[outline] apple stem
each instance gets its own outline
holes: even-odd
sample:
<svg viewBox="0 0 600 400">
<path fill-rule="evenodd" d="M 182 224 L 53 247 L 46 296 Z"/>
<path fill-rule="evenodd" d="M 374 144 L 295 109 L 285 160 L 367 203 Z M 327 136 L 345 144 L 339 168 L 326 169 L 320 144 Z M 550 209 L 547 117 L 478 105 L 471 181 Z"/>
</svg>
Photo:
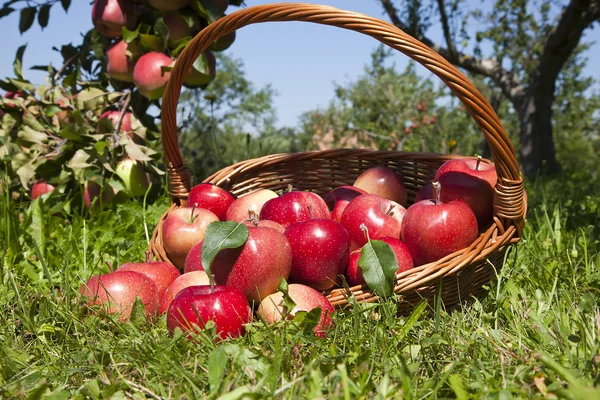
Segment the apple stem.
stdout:
<svg viewBox="0 0 600 400">
<path fill-rule="evenodd" d="M 362 231 L 365 238 L 367 242 L 370 242 L 370 239 L 367 226 L 363 223 L 360 226 L 361 231 Z"/>
<path fill-rule="evenodd" d="M 396 206 L 394 204 L 390 204 L 390 206 L 386 213 L 386 215 L 390 215 L 389 216 L 393 215 L 393 211 Z"/>
<path fill-rule="evenodd" d="M 288 193 L 293 191 L 293 187 L 292 184 L 288 184 L 287 187 L 287 189 Z"/>
<path fill-rule="evenodd" d="M 482 160 L 482 156 L 478 155 L 477 158 L 476 167 L 475 165 L 475 170 L 479 170 L 479 167 Z"/>
<path fill-rule="evenodd" d="M 213 293 L 214 293 L 214 289 L 215 285 L 214 278 L 215 280 L 214 274 L 210 274 L 209 280 L 210 286 L 210 292 Z"/>
<path fill-rule="evenodd" d="M 248 210 L 248 221 L 254 225 L 255 227 L 258 226 L 259 219 L 257 214 L 255 210 L 249 209 Z"/>
<path fill-rule="evenodd" d="M 108 266 L 109 270 L 111 273 L 115 271 L 114 270 L 112 266 L 112 262 L 110 260 L 106 260 L 105 263 Z"/>
<path fill-rule="evenodd" d="M 150 262 L 150 259 L 151 253 L 148 249 L 145 253 L 145 262 L 148 263 Z"/>
<path fill-rule="evenodd" d="M 309 216 L 312 220 L 314 217 L 313 211 L 312 210 L 312 206 L 308 205 L 310 206 L 307 206 L 308 211 L 309 215 Z"/>
<path fill-rule="evenodd" d="M 195 218 L 195 210 L 197 207 L 197 203 L 194 203 L 192 207 L 191 214 L 191 222 L 193 225 Z"/>
<path fill-rule="evenodd" d="M 432 183 L 433 189 L 433 198 L 436 204 L 441 203 L 441 184 L 438 182 L 436 181 Z"/>
</svg>

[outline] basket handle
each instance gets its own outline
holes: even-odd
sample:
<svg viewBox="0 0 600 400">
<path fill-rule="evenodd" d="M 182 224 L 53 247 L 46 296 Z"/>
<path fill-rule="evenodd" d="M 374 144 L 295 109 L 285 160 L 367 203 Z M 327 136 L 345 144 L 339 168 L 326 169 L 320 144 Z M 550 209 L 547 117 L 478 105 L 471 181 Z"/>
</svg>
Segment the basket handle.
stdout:
<svg viewBox="0 0 600 400">
<path fill-rule="evenodd" d="M 299 3 L 283 3 L 250 7 L 234 12 L 214 22 L 200 32 L 193 38 L 180 55 L 173 69 L 164 94 L 162 112 L 162 139 L 166 158 L 169 177 L 169 189 L 174 201 L 186 199 L 191 187 L 191 179 L 189 171 L 183 162 L 178 143 L 176 121 L 176 111 L 183 83 L 195 60 L 203 52 L 217 39 L 245 26 L 257 23 L 292 21 L 311 22 L 356 31 L 372 37 L 416 61 L 441 79 L 461 102 L 480 128 L 489 146 L 497 169 L 498 181 L 494 203 L 497 216 L 512 220 L 520 228 L 525 211 L 525 203 L 523 199 L 523 184 L 513 146 L 497 115 L 488 102 L 468 79 L 455 67 L 436 52 L 390 23 L 358 13 L 338 9 L 334 7 Z"/>
</svg>

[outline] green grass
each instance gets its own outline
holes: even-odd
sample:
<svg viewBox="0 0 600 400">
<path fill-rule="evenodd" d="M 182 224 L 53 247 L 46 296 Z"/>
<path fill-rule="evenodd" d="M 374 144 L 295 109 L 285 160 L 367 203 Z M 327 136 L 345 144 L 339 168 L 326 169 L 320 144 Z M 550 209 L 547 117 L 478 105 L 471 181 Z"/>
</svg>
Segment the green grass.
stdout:
<svg viewBox="0 0 600 400">
<path fill-rule="evenodd" d="M 254 398 L 409 398 L 490 398 L 497 399 L 547 397 L 600 399 L 600 311 L 598 303 L 600 284 L 600 199 L 594 185 L 584 179 L 572 182 L 565 180 L 541 181 L 529 186 L 530 208 L 527 228 L 520 244 L 509 253 L 497 279 L 490 283 L 488 296 L 450 314 L 442 306 L 433 310 L 422 308 L 406 318 L 395 317 L 393 303 L 357 307 L 335 315 L 335 328 L 325 340 L 304 333 L 311 324 L 301 321 L 268 328 L 258 321 L 249 327 L 246 337 L 215 344 L 208 331 L 193 342 L 181 337 L 170 338 L 163 318 L 151 325 L 137 326 L 87 314 L 78 302 L 77 289 L 92 274 L 109 271 L 107 263 L 117 265 L 125 261 L 142 259 L 147 245 L 144 221 L 155 222 L 168 204 L 166 197 L 146 209 L 133 201 L 96 216 L 74 215 L 68 218 L 50 215 L 47 204 L 8 201 L 8 194 L 3 193 L 0 208 L 0 398 L 214 398 L 231 399 Z"/>
</svg>

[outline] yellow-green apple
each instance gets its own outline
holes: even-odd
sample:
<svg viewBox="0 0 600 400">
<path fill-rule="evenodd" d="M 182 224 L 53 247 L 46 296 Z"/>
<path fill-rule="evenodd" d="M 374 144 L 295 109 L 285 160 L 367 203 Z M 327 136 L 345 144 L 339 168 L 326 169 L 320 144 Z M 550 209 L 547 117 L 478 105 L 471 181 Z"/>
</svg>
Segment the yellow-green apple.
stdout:
<svg viewBox="0 0 600 400">
<path fill-rule="evenodd" d="M 416 266 L 430 263 L 454 252 L 469 246 L 478 237 L 478 226 L 476 217 L 471 209 L 465 202 L 457 200 L 446 203 L 440 201 L 439 190 L 435 189 L 438 184 L 437 181 L 434 185 L 434 192 L 435 200 L 423 200 L 410 206 L 407 211 L 402 224 L 402 238 L 412 255 Z"/>
<path fill-rule="evenodd" d="M 388 167 L 374 167 L 368 169 L 359 175 L 353 185 L 354 186 L 362 189 L 368 193 L 377 195 L 396 202 L 405 207 L 407 203 L 407 196 L 406 189 L 402 180 L 401 176 L 392 169 Z"/>
<path fill-rule="evenodd" d="M 34 200 L 40 196 L 51 192 L 55 190 L 54 186 L 45 182 L 45 181 L 41 179 L 32 185 L 31 192 L 31 199 Z"/>
<path fill-rule="evenodd" d="M 171 302 L 180 291 L 189 286 L 198 286 L 209 285 L 210 281 L 208 276 L 203 270 L 188 272 L 183 274 L 176 278 L 170 286 L 166 290 L 160 299 L 159 312 L 159 316 L 166 312 Z"/>
<path fill-rule="evenodd" d="M 216 75 L 216 59 L 213 53 L 207 50 L 199 56 L 198 60 L 194 63 L 184 82 L 188 86 L 193 87 L 206 85 L 214 79 Z"/>
<path fill-rule="evenodd" d="M 205 232 L 208 226 L 212 222 L 219 221 L 219 218 L 212 212 L 205 209 L 194 207 L 180 207 L 171 211 L 166 218 L 163 225 L 163 244 L 168 257 L 177 268 L 183 268 L 187 254 L 193 246 L 204 239 Z"/>
<path fill-rule="evenodd" d="M 336 188 L 327 194 L 324 199 L 331 213 L 331 219 L 332 219 L 340 223 L 342 214 L 349 202 L 355 198 L 363 194 L 367 194 L 368 193 L 358 187 L 350 186 L 341 186 Z"/>
<path fill-rule="evenodd" d="M 237 197 L 225 189 L 209 183 L 202 183 L 194 186 L 190 191 L 187 202 L 189 207 L 194 206 L 212 211 L 220 220 L 224 221 L 226 217 L 226 213 L 229 207 L 233 204 Z"/>
<path fill-rule="evenodd" d="M 142 95 L 152 100 L 161 98 L 164 92 L 166 85 L 171 73 L 168 69 L 172 67 L 173 63 L 172 59 L 164 53 L 154 51 L 145 54 L 140 57 L 135 64 L 133 72 L 133 81 L 136 87 Z"/>
<path fill-rule="evenodd" d="M 411 253 L 406 245 L 400 240 L 394 237 L 384 237 L 378 240 L 380 240 L 390 245 L 393 252 L 398 263 L 398 269 L 397 274 L 413 268 L 414 264 Z M 353 286 L 365 284 L 364 276 L 361 269 L 358 264 L 361 254 L 361 249 L 351 252 L 345 275 L 348 285 Z"/>
<path fill-rule="evenodd" d="M 362 247 L 368 241 L 361 226 L 363 223 L 368 230 L 371 239 L 380 239 L 387 236 L 399 238 L 400 236 L 402 222 L 406 209 L 399 204 L 391 200 L 372 194 L 361 195 L 350 201 L 342 214 L 341 221 L 341 225 L 348 231 L 351 241 L 350 252 Z"/>
<path fill-rule="evenodd" d="M 253 212 L 258 216 L 262 207 L 267 201 L 279 196 L 274 191 L 266 189 L 259 189 L 259 190 L 246 194 L 240 197 L 233 202 L 226 211 L 225 220 L 229 220 L 237 222 L 242 222 L 248 219 L 249 215 L 249 212 Z"/>
<path fill-rule="evenodd" d="M 119 162 L 115 170 L 116 175 L 121 179 L 127 192 L 133 196 L 144 196 L 149 187 L 150 183 L 149 176 L 145 170 L 142 163 L 132 159 L 127 158 Z"/>
<path fill-rule="evenodd" d="M 434 180 L 441 184 L 441 201 L 445 203 L 455 200 L 461 200 L 467 203 L 474 212 L 481 230 L 492 222 L 493 214 L 493 205 L 494 191 L 497 181 L 497 176 L 495 166 L 484 162 L 483 163 L 480 156 L 478 159 L 454 159 L 446 162 L 437 170 Z"/>
<path fill-rule="evenodd" d="M 175 11 L 180 9 L 186 6 L 190 3 L 190 0 L 148 0 L 148 3 L 154 8 L 161 11 Z"/>
<path fill-rule="evenodd" d="M 282 292 L 277 292 L 266 297 L 260 304 L 258 308 L 257 313 L 264 321 L 270 324 L 275 323 L 285 318 L 292 318 L 297 312 L 302 311 L 310 312 L 312 310 L 319 307 L 321 308 L 321 314 L 319 322 L 314 329 L 314 333 L 320 337 L 324 337 L 331 324 L 331 316 L 334 312 L 334 308 L 324 295 L 318 291 L 308 286 L 300 284 L 290 284 L 288 287 L 288 295 L 295 304 L 293 310 L 284 310 L 284 296 Z"/>
<path fill-rule="evenodd" d="M 190 339 L 201 330 L 203 330 L 209 321 L 213 321 L 216 327 L 216 332 L 220 339 L 239 337 L 245 333 L 245 324 L 250 322 L 252 318 L 252 311 L 245 296 L 239 289 L 225 286 L 190 286 L 179 292 L 168 308 L 167 315 L 167 326 L 171 334 L 178 328 L 187 333 Z"/>
<path fill-rule="evenodd" d="M 106 313 L 111 314 L 118 314 L 121 320 L 128 320 L 134 305 L 136 298 L 139 297 L 144 305 L 147 317 L 149 318 L 155 315 L 158 309 L 158 297 L 156 285 L 146 275 L 132 271 L 116 271 L 111 273 L 97 276 L 92 276 L 87 283 L 81 286 L 79 292 L 86 300 L 88 305 L 101 305 Z"/>
<path fill-rule="evenodd" d="M 171 263 L 159 261 L 150 261 L 148 254 L 145 262 L 128 262 L 118 267 L 117 271 L 135 271 L 144 274 L 154 282 L 157 288 L 158 299 L 161 299 L 166 291 L 179 276 L 181 275 L 178 269 L 173 265 Z"/>
<path fill-rule="evenodd" d="M 95 0 L 92 10 L 92 20 L 95 28 L 101 35 L 109 38 L 122 36 L 122 31 L 123 27 L 133 30 L 137 25 L 137 16 L 133 4 L 131 0 Z"/>
<path fill-rule="evenodd" d="M 95 212 L 99 212 L 108 205 L 112 203 L 115 193 L 114 188 L 107 184 L 101 185 L 95 180 L 90 180 L 85 182 L 83 195 L 85 206 Z"/>
<path fill-rule="evenodd" d="M 304 221 L 313 218 L 323 218 L 330 219 L 330 213 L 326 203 L 321 197 L 314 193 L 303 191 L 289 191 L 276 198 L 269 200 L 263 205 L 259 217 L 260 220 L 267 219 L 277 222 L 286 228 L 294 223 Z"/>
<path fill-rule="evenodd" d="M 133 71 L 135 63 L 127 54 L 127 45 L 124 40 L 119 40 L 107 49 L 106 56 L 107 62 L 106 71 L 109 77 L 116 80 L 126 82 L 133 83 Z"/>
<path fill-rule="evenodd" d="M 169 33 L 168 40 L 168 44 L 172 47 L 176 45 L 177 41 L 184 38 L 192 35 L 192 31 L 185 18 L 180 14 L 176 12 L 167 12 L 163 14 L 163 21 L 167 28 Z"/>
<path fill-rule="evenodd" d="M 318 290 L 326 290 L 335 286 L 338 276 L 344 273 L 348 260 L 350 250 L 350 239 L 347 231 L 337 222 L 330 219 L 315 218 L 290 225 L 284 233 L 290 244 L 292 251 L 292 267 L 290 277 L 290 281 L 307 285 Z"/>
</svg>

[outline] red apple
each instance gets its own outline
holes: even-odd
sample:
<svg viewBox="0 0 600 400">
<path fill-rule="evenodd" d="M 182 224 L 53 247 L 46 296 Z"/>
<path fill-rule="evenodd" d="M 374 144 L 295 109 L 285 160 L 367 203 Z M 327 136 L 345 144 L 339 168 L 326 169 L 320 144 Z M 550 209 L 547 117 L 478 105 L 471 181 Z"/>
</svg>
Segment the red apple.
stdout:
<svg viewBox="0 0 600 400">
<path fill-rule="evenodd" d="M 400 238 L 402 219 L 407 210 L 400 205 L 392 201 L 373 194 L 366 194 L 357 197 L 348 204 L 341 217 L 341 225 L 348 231 L 351 241 L 351 251 L 361 248 L 367 241 L 361 226 L 363 223 L 367 228 L 371 239 L 380 239 L 386 236 Z"/>
<path fill-rule="evenodd" d="M 128 133 L 132 131 L 132 127 L 131 123 L 133 114 L 130 112 L 125 112 L 121 121 L 120 132 L 124 132 Z M 109 119 L 115 128 L 121 112 L 117 110 L 109 110 L 104 112 L 100 115 L 99 120 Z M 102 133 L 113 133 L 111 132 L 105 132 L 105 130 L 100 128 L 99 131 Z"/>
<path fill-rule="evenodd" d="M 141 273 L 130 271 L 117 271 L 103 275 L 91 277 L 87 283 L 81 286 L 79 292 L 87 301 L 88 305 L 102 305 L 105 311 L 110 314 L 120 314 L 120 320 L 128 320 L 130 316 L 136 297 L 140 297 L 144 305 L 147 317 L 151 317 L 156 314 L 158 307 L 158 298 L 156 286 L 151 279 Z"/>
<path fill-rule="evenodd" d="M 83 196 L 85 205 L 89 209 L 93 209 L 94 212 L 99 212 L 108 205 L 110 205 L 115 195 L 115 190 L 111 186 L 106 184 L 102 186 L 94 180 L 89 180 L 84 185 L 84 191 Z"/>
<path fill-rule="evenodd" d="M 130 0 L 95 0 L 92 10 L 92 20 L 95 28 L 101 35 L 109 38 L 122 36 L 122 28 L 126 27 L 132 31 L 137 25 L 137 16 L 133 4 Z"/>
<path fill-rule="evenodd" d="M 292 252 L 292 267 L 290 277 L 290 281 L 307 285 L 318 290 L 326 290 L 335 286 L 338 276 L 343 273 L 348 262 L 350 243 L 348 232 L 338 223 L 330 219 L 317 218 L 292 224 L 286 229 L 285 234 L 291 246 Z"/>
<path fill-rule="evenodd" d="M 259 190 L 246 194 L 240 197 L 233 202 L 226 211 L 225 220 L 229 220 L 237 222 L 243 222 L 248 219 L 248 214 L 251 210 L 258 216 L 263 205 L 268 201 L 268 200 L 279 197 L 274 191 L 266 189 L 259 189 Z"/>
<path fill-rule="evenodd" d="M 210 281 L 208 275 L 202 270 L 200 271 L 186 272 L 175 279 L 171 285 L 166 290 L 160 299 L 159 312 L 159 316 L 166 312 L 169 306 L 177 294 L 186 287 L 209 285 Z"/>
<path fill-rule="evenodd" d="M 318 324 L 314 329 L 315 334 L 320 337 L 324 337 L 331 323 L 331 316 L 334 312 L 334 308 L 324 295 L 312 288 L 301 284 L 290 284 L 288 287 L 288 294 L 295 304 L 295 307 L 289 311 L 288 318 L 292 318 L 299 311 L 304 311 L 308 312 L 318 307 L 321 307 L 321 316 Z M 275 323 L 283 319 L 285 311 L 283 301 L 284 296 L 282 292 L 277 292 L 266 297 L 260 304 L 257 311 L 258 315 L 266 322 L 270 324 Z"/>
<path fill-rule="evenodd" d="M 32 185 L 31 192 L 31 199 L 34 200 L 40 196 L 51 192 L 55 190 L 55 188 L 53 185 L 49 184 L 44 181 L 40 179 L 37 182 Z"/>
<path fill-rule="evenodd" d="M 396 202 L 405 207 L 407 203 L 407 198 L 406 189 L 399 174 L 389 167 L 373 167 L 363 172 L 356 180 L 353 185 L 369 193 L 378 195 Z"/>
<path fill-rule="evenodd" d="M 327 194 L 324 199 L 331 213 L 331 219 L 332 219 L 340 223 L 342 214 L 349 202 L 355 198 L 363 194 L 367 194 L 368 193 L 358 187 L 350 186 L 340 186 Z"/>
<path fill-rule="evenodd" d="M 286 232 L 285 231 L 285 228 L 280 224 L 274 221 L 268 220 L 259 220 L 255 215 L 255 217 L 247 219 L 241 222 L 245 225 L 249 227 L 265 227 L 274 229 L 282 233 Z"/>
<path fill-rule="evenodd" d="M 148 3 L 154 8 L 161 11 L 175 11 L 180 9 L 188 5 L 190 1 L 188 0 L 148 0 Z"/>
<path fill-rule="evenodd" d="M 399 239 L 392 237 L 384 237 L 380 239 L 389 245 L 394 253 L 399 267 L 397 274 L 413 268 L 414 266 L 412 256 L 407 246 Z M 358 264 L 362 249 L 351 252 L 345 276 L 348 284 L 351 286 L 361 285 L 366 283 L 361 269 Z"/>
<path fill-rule="evenodd" d="M 178 269 L 170 263 L 158 261 L 150 262 L 147 255 L 146 262 L 129 262 L 121 265 L 116 271 L 133 271 L 141 273 L 145 275 L 153 281 L 157 288 L 158 299 L 161 299 L 166 291 L 179 276 L 181 275 Z"/>
<path fill-rule="evenodd" d="M 433 187 L 431 183 L 429 183 L 425 185 L 416 193 L 415 199 L 415 203 L 416 203 L 423 200 L 428 200 L 433 199 Z"/>
<path fill-rule="evenodd" d="M 263 206 L 260 213 L 260 220 L 268 219 L 277 222 L 286 228 L 294 223 L 304 221 L 313 218 L 323 218 L 330 219 L 330 213 L 324 200 L 315 193 L 302 191 L 289 191 L 276 198 L 267 201 Z"/>
<path fill-rule="evenodd" d="M 209 321 L 213 321 L 220 339 L 239 337 L 245 333 L 244 325 L 252 320 L 252 312 L 245 296 L 239 289 L 225 286 L 192 286 L 184 289 L 175 297 L 167 312 L 167 327 L 172 335 L 176 327 L 188 333 L 188 338 L 193 338 L 194 334 L 203 329 Z"/>
<path fill-rule="evenodd" d="M 179 40 L 192 35 L 192 31 L 185 18 L 180 14 L 176 12 L 166 12 L 163 16 L 163 21 L 167 28 L 169 33 L 168 40 L 169 46 L 175 46 Z"/>
<path fill-rule="evenodd" d="M 493 214 L 493 208 L 494 190 L 497 180 L 495 165 L 482 162 L 480 157 L 477 159 L 456 159 L 448 161 L 441 166 L 436 173 L 434 180 L 438 181 L 441 185 L 441 201 L 445 203 L 455 200 L 461 200 L 467 203 L 474 213 L 478 221 L 479 226 L 482 230 L 492 222 Z"/>
<path fill-rule="evenodd" d="M 449 254 L 469 246 L 478 237 L 478 229 L 477 220 L 473 212 L 467 204 L 462 201 L 452 201 L 445 203 L 439 201 L 439 196 L 436 196 L 436 200 L 424 200 L 410 206 L 405 215 L 402 226 L 402 239 L 412 254 L 415 265 L 423 265 L 437 260 Z"/>
<path fill-rule="evenodd" d="M 167 255 L 174 265 L 181 269 L 184 265 L 186 256 L 192 247 L 204 239 L 204 235 L 208 225 L 212 222 L 219 221 L 218 217 L 212 212 L 206 209 L 189 207 L 181 207 L 171 211 L 166 218 L 163 225 L 163 244 Z"/>
<path fill-rule="evenodd" d="M 209 183 L 202 183 L 193 187 L 190 191 L 187 202 L 189 206 L 194 206 L 206 209 L 212 211 L 221 221 L 225 220 L 227 211 L 236 198 L 233 194 L 224 189 Z"/>
<path fill-rule="evenodd" d="M 161 98 L 164 92 L 168 80 L 172 71 L 163 70 L 173 65 L 173 60 L 166 54 L 154 51 L 142 55 L 135 64 L 133 72 L 133 82 L 141 94 L 149 99 L 153 100 Z"/>
<path fill-rule="evenodd" d="M 188 74 L 184 82 L 187 85 L 193 87 L 206 85 L 214 79 L 216 75 L 216 59 L 213 53 L 207 50 L 203 53 L 193 65 L 193 67 Z"/>
<path fill-rule="evenodd" d="M 120 40 L 110 47 L 109 47 L 106 53 L 107 64 L 106 69 L 109 77 L 116 80 L 126 82 L 133 83 L 133 71 L 135 63 L 126 53 L 127 49 L 127 45 L 124 40 Z"/>
<path fill-rule="evenodd" d="M 292 263 L 292 251 L 286 236 L 272 228 L 248 227 L 249 235 L 247 242 L 241 247 L 233 249 L 224 249 L 216 256 L 211 267 L 211 273 L 214 274 L 216 284 L 230 286 L 240 289 L 245 294 L 249 301 L 259 303 L 262 299 L 276 291 L 282 277 L 287 280 L 290 274 Z M 202 244 L 199 242 L 187 261 L 186 270 L 202 270 L 201 259 L 201 252 Z"/>
</svg>

